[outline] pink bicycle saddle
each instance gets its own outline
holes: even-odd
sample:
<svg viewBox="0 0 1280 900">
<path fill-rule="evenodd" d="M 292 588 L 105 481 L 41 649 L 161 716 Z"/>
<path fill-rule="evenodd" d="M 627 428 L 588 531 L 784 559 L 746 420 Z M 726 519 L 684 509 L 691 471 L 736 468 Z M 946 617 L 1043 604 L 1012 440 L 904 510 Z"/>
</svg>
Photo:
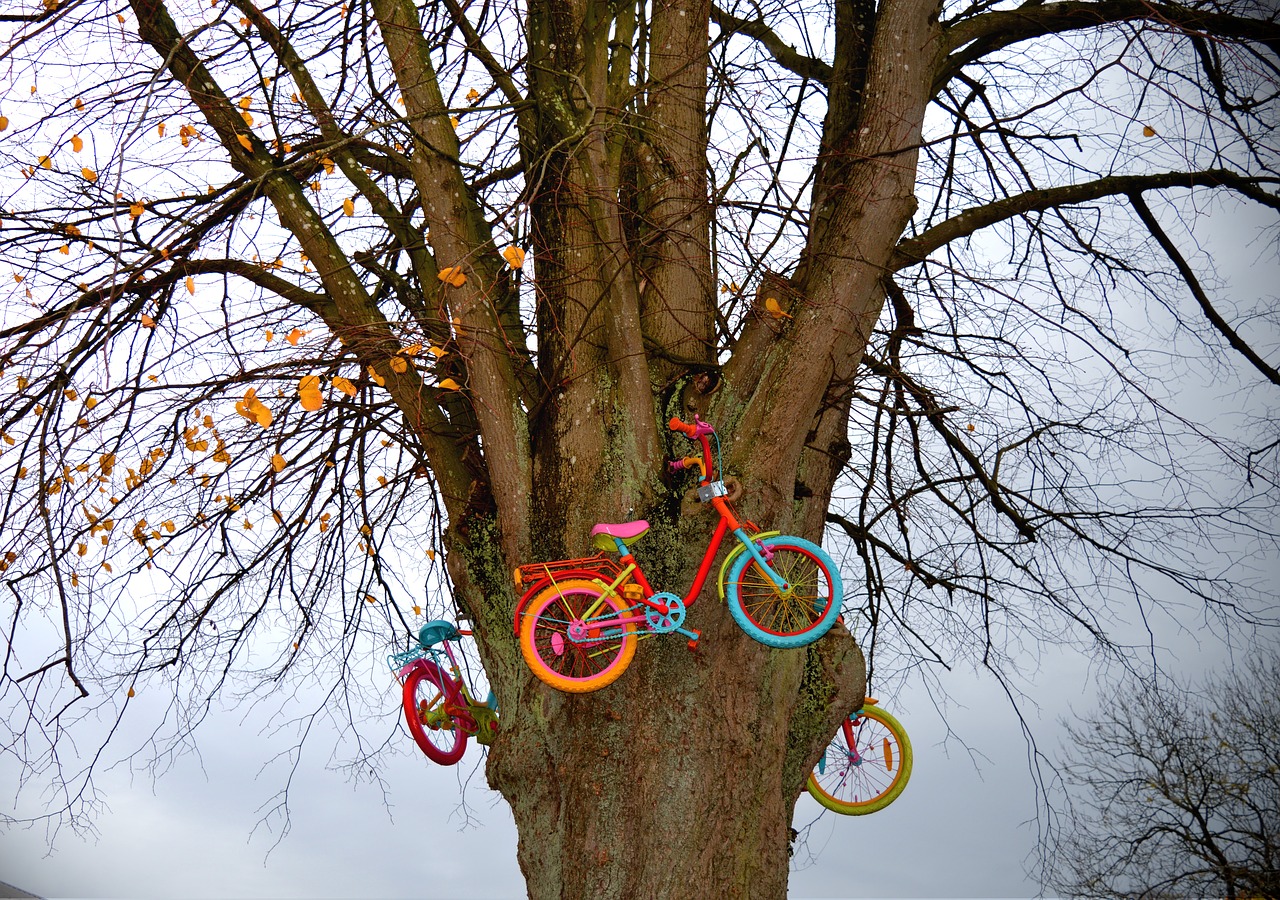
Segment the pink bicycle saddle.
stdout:
<svg viewBox="0 0 1280 900">
<path fill-rule="evenodd" d="M 613 551 L 617 549 L 613 539 L 615 537 L 623 541 L 625 545 L 629 546 L 642 537 L 649 529 L 649 523 L 643 519 L 631 522 L 618 524 L 601 523 L 594 526 L 591 532 L 594 547 L 607 551 Z"/>
</svg>

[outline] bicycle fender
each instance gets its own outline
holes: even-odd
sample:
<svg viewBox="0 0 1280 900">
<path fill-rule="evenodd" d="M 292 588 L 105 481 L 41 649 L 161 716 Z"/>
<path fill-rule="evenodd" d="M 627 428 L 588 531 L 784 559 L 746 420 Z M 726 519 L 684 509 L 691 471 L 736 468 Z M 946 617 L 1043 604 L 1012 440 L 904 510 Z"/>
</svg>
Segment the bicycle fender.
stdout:
<svg viewBox="0 0 1280 900">
<path fill-rule="evenodd" d="M 401 684 L 402 684 L 413 670 L 423 666 L 430 661 L 428 657 L 422 657 L 411 662 L 398 671 L 398 678 Z"/>
<path fill-rule="evenodd" d="M 575 569 L 557 572 L 554 580 L 548 576 L 540 579 L 524 591 L 517 603 L 513 615 L 513 631 L 518 637 L 520 630 L 521 616 L 524 609 L 533 598 L 549 587 L 562 581 L 573 579 L 593 580 L 605 577 L 603 572 L 593 569 Z M 606 586 L 611 582 L 612 577 L 605 581 Z"/>
</svg>

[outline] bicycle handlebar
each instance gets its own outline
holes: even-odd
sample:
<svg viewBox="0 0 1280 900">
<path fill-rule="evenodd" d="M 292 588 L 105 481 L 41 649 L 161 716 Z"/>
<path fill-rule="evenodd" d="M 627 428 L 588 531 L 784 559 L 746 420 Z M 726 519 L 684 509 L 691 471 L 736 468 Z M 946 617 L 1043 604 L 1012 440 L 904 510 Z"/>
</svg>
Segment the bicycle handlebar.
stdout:
<svg viewBox="0 0 1280 900">
<path fill-rule="evenodd" d="M 683 434 L 691 440 L 697 440 L 701 445 L 701 459 L 690 457 L 668 463 L 672 471 L 678 471 L 685 468 L 696 467 L 699 471 L 702 483 L 706 484 L 713 471 L 710 446 L 707 435 L 714 434 L 714 427 L 694 415 L 694 423 L 685 423 L 677 417 L 671 418 L 668 424 L 670 429 Z"/>
<path fill-rule="evenodd" d="M 714 428 L 709 424 L 703 421 L 695 414 L 693 423 L 686 423 L 674 416 L 668 423 L 670 429 L 684 434 L 691 439 L 714 433 Z"/>
</svg>

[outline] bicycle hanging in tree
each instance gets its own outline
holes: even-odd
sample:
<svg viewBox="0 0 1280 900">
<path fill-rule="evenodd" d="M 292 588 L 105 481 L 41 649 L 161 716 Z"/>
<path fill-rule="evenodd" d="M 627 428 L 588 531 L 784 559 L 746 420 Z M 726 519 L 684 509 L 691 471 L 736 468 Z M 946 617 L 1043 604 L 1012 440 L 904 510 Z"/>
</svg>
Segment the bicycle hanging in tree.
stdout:
<svg viewBox="0 0 1280 900">
<path fill-rule="evenodd" d="M 910 776 L 913 759 L 911 744 L 902 725 L 894 717 L 878 707 L 874 698 L 866 698 L 862 707 L 845 719 L 808 779 L 807 790 L 824 807 L 844 815 L 865 815 L 885 808 L 901 794 Z"/>
<path fill-rule="evenodd" d="M 432 620 L 421 628 L 416 647 L 388 658 L 389 664 L 403 685 L 403 706 L 409 730 L 419 747 L 431 760 L 442 765 L 456 764 L 464 754 L 468 736 L 473 736 L 483 745 L 491 744 L 498 729 L 496 696 L 490 690 L 484 703 L 476 701 L 449 643 L 471 634 L 444 620 Z"/>
<path fill-rule="evenodd" d="M 687 637 L 692 648 L 700 634 L 684 626 L 687 610 L 702 590 L 722 540 L 731 533 L 739 542 L 722 563 L 717 584 L 735 622 L 756 641 L 775 648 L 799 648 L 821 638 L 839 618 L 842 598 L 841 580 L 833 560 L 817 545 L 802 538 L 758 531 L 752 523 L 740 520 L 732 509 L 730 488 L 714 472 L 709 438 L 715 434 L 713 427 L 695 416 L 693 424 L 672 418 L 668 427 L 701 444 L 701 454 L 669 463 L 672 470 L 697 469 L 702 476 L 696 490 L 699 502 L 710 504 L 720 518 L 686 596 L 653 589 L 630 549 L 650 528 L 646 521 L 596 525 L 591 533 L 598 554 L 588 558 L 520 566 L 515 573 L 517 588 L 529 584 L 517 605 L 514 624 L 524 658 L 537 678 L 565 692 L 586 692 L 603 688 L 618 678 L 633 658 L 638 637 L 676 632 Z M 603 554 L 617 552 L 621 565 Z"/>
</svg>

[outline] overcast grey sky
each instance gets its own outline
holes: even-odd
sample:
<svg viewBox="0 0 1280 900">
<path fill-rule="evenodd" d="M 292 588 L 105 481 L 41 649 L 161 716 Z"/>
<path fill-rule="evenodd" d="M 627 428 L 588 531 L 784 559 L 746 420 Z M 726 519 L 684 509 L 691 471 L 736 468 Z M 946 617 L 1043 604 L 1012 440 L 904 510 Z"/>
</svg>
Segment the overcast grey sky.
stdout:
<svg viewBox="0 0 1280 900">
<path fill-rule="evenodd" d="M 277 835 L 253 827 L 283 780 L 284 770 L 263 765 L 275 744 L 256 716 L 224 711 L 210 720 L 200 736 L 201 759 L 188 757 L 158 781 L 115 768 L 101 782 L 109 808 L 98 820 L 99 839 L 83 841 L 64 829 L 50 854 L 42 830 L 10 831 L 0 845 L 0 879 L 48 897 L 514 897 L 525 893 L 515 859 L 515 830 L 502 799 L 483 785 L 480 749 L 472 743 L 461 765 L 451 768 L 437 767 L 420 754 L 406 733 L 399 738 L 401 750 L 381 772 L 390 794 L 368 783 L 353 786 L 342 772 L 327 771 L 322 734 L 300 764 L 293 788 L 291 832 L 272 850 Z M 961 704 L 950 707 L 952 738 L 927 695 L 908 690 L 893 702 L 912 738 L 916 760 L 911 782 L 899 801 L 880 813 L 851 819 L 830 814 L 803 794 L 797 808 L 796 828 L 814 822 L 791 877 L 792 897 L 1032 897 L 1037 890 L 1023 872 L 1035 845 L 1035 804 L 1025 745 L 1009 703 L 993 683 L 971 672 L 956 671 L 947 681 Z M 1077 656 L 1059 653 L 1041 657 L 1038 670 L 1026 673 L 1033 689 L 1026 709 L 1045 749 L 1053 750 L 1058 739 L 1057 717 L 1089 705 L 1097 675 Z M 1221 647 L 1187 631 L 1168 636 L 1169 659 L 1196 671 L 1223 660 Z M 0 774 L 11 785 L 10 770 Z"/>
</svg>

